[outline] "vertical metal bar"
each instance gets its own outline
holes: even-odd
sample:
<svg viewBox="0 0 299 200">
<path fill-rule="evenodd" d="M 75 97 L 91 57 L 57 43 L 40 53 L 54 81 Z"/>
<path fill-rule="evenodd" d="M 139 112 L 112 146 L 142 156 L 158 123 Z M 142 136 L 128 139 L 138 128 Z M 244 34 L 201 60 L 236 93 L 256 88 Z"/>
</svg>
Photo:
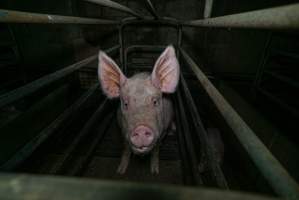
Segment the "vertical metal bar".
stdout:
<svg viewBox="0 0 299 200">
<path fill-rule="evenodd" d="M 225 99 L 221 94 L 213 85 L 187 53 L 181 48 L 180 49 L 181 53 L 184 58 L 185 59 L 207 93 L 223 116 L 228 125 L 229 125 L 240 142 L 248 153 L 252 160 L 272 187 L 277 193 L 283 197 L 290 199 L 299 199 L 299 187 L 295 180 L 294 180 L 267 148 L 260 140 L 252 130 Z"/>
<path fill-rule="evenodd" d="M 263 73 L 265 69 L 266 65 L 269 55 L 269 50 L 271 45 L 272 37 L 272 32 L 269 32 L 267 36 L 266 42 L 265 42 L 263 51 L 261 60 L 257 70 L 256 76 L 254 82 L 254 86 L 256 90 L 259 86 L 262 78 Z"/>
<path fill-rule="evenodd" d="M 122 69 L 125 74 L 126 72 L 125 60 L 124 55 L 124 32 L 123 28 L 124 30 L 123 26 L 120 26 L 119 29 L 119 41 L 120 47 L 119 52 L 121 69 Z"/>
<path fill-rule="evenodd" d="M 140 18 L 144 18 L 136 12 L 129 8 L 125 6 L 110 0 L 84 0 L 86 1 L 100 5 L 104 6 L 118 10 L 128 13 L 134 16 Z"/>
<path fill-rule="evenodd" d="M 177 29 L 177 45 L 178 49 L 177 47 L 176 52 L 178 60 L 180 60 L 180 54 L 179 47 L 181 47 L 182 43 L 182 27 L 180 24 Z"/>
<path fill-rule="evenodd" d="M 146 0 L 147 4 L 148 11 L 150 12 L 155 19 L 159 19 L 159 15 L 158 15 L 156 10 L 151 1 L 152 0 Z"/>
<path fill-rule="evenodd" d="M 208 18 L 212 17 L 211 16 L 213 5 L 213 0 L 205 0 L 204 16 L 205 19 Z"/>
<path fill-rule="evenodd" d="M 45 14 L 26 12 L 17 11 L 0 9 L 0 23 L 36 23 L 57 24 L 93 24 L 112 25 L 116 25 L 120 23 L 118 21 L 110 20 L 99 19 L 87 18 L 79 17 L 67 16 L 55 15 Z"/>
</svg>

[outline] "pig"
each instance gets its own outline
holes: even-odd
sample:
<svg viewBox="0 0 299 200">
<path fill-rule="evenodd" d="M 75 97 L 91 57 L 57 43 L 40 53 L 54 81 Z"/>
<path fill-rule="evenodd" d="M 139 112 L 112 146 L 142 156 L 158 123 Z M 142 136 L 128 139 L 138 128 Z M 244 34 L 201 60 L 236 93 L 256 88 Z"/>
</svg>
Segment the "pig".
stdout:
<svg viewBox="0 0 299 200">
<path fill-rule="evenodd" d="M 169 96 L 170 93 L 174 93 L 178 84 L 180 75 L 180 67 L 176 56 L 174 47 L 170 44 L 158 58 L 151 73 L 138 73 L 129 78 L 126 77 L 116 63 L 102 51 L 99 52 L 99 57 L 98 74 L 103 93 L 109 98 L 120 98 L 120 105 L 117 112 L 117 117 L 121 132 L 124 138 L 124 150 L 122 154 L 120 163 L 117 170 L 118 174 L 124 174 L 129 164 L 129 161 L 132 154 L 140 155 L 151 154 L 150 161 L 151 174 L 159 174 L 159 146 L 163 137 L 171 130 L 172 132 L 175 126 L 173 119 L 173 105 Z"/>
</svg>

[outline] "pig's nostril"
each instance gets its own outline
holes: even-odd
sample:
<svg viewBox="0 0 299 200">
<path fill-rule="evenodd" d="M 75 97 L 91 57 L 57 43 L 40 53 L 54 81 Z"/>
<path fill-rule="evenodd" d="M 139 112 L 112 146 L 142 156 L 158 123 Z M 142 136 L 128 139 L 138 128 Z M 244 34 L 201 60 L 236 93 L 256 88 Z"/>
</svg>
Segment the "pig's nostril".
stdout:
<svg viewBox="0 0 299 200">
<path fill-rule="evenodd" d="M 145 132 L 145 136 L 150 137 L 152 134 L 149 132 Z"/>
<path fill-rule="evenodd" d="M 132 137 L 138 137 L 139 134 L 136 132 L 135 131 L 132 135 Z"/>
<path fill-rule="evenodd" d="M 139 148 L 142 147 L 146 147 L 150 145 L 153 141 L 154 139 L 154 135 L 151 129 L 148 127 L 141 125 L 134 129 L 134 130 L 130 138 L 132 144 Z"/>
</svg>

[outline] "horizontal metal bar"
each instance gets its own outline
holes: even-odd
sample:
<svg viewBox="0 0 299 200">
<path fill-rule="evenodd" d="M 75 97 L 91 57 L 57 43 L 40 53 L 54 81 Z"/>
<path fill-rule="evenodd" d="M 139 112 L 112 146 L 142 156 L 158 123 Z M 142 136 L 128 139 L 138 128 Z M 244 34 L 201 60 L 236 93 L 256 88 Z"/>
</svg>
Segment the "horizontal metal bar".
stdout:
<svg viewBox="0 0 299 200">
<path fill-rule="evenodd" d="M 0 23 L 33 23 L 54 24 L 94 24 L 111 25 L 115 24 L 116 26 L 120 22 L 113 20 L 98 19 L 88 18 L 79 17 L 67 16 L 55 15 L 36 13 L 18 11 L 12 10 L 8 10 L 0 9 Z"/>
<path fill-rule="evenodd" d="M 12 174 L 0 174 L 0 198 L 3 199 L 19 200 L 42 199 L 54 200 L 58 199 L 69 200 L 89 200 L 102 199 L 113 200 L 120 199 L 124 200 L 135 199 L 140 199 L 140 197 L 146 197 L 146 199 L 165 199 L 185 200 L 190 199 L 199 200 L 209 200 L 214 199 L 233 200 L 237 199 L 248 200 L 273 200 L 278 198 L 273 198 L 261 196 L 240 192 L 233 192 L 211 189 L 202 188 L 182 187 L 169 185 L 153 184 L 137 183 L 121 181 L 108 181 L 83 178 L 52 177 L 48 176 L 36 175 Z"/>
<path fill-rule="evenodd" d="M 130 53 L 136 51 L 136 50 L 144 52 L 159 52 L 165 49 L 167 47 L 164 45 L 165 46 L 161 45 L 132 45 L 130 46 L 125 49 L 125 53 L 129 54 Z"/>
<path fill-rule="evenodd" d="M 192 70 L 195 74 L 203 87 L 218 109 L 223 116 L 225 120 L 231 128 L 238 139 L 248 153 L 255 164 L 272 187 L 277 193 L 283 197 L 290 199 L 299 199 L 299 187 L 295 180 L 294 180 L 279 162 L 271 153 L 267 148 L 260 140 L 252 130 L 225 99 L 221 94 L 208 79 L 205 75 L 187 53 L 180 47 L 181 54 L 187 62 Z"/>
<path fill-rule="evenodd" d="M 99 84 L 96 84 L 86 92 L 74 103 L 68 108 L 60 115 L 47 127 L 43 130 L 35 137 L 22 148 L 10 159 L 7 162 L 0 166 L 1 171 L 2 170 L 11 170 L 18 166 L 18 165 L 29 157 L 43 142 L 64 125 L 71 115 L 72 117 L 77 114 L 79 114 L 78 113 L 83 105 L 95 92 L 99 87 Z"/>
<path fill-rule="evenodd" d="M 281 75 L 275 72 L 270 71 L 266 70 L 268 71 L 265 71 L 265 74 L 271 75 L 273 77 L 292 86 L 298 88 L 299 88 L 299 81 L 297 81 L 293 79 L 286 76 Z"/>
<path fill-rule="evenodd" d="M 183 25 L 188 26 L 211 27 L 216 27 L 239 28 L 251 28 L 281 30 L 299 30 L 299 3 L 289 5 L 272 8 L 253 11 L 241 13 L 206 19 L 195 20 L 184 22 Z"/>
<path fill-rule="evenodd" d="M 18 88 L 11 91 L 0 96 L 0 107 L 6 105 L 26 96 L 31 94 L 36 91 L 70 74 L 84 66 L 85 66 L 93 61 L 95 61 L 98 56 L 99 55 L 95 55 L 90 57 L 71 65 L 55 72 L 42 77 L 30 83 Z M 108 53 L 112 53 L 120 47 L 118 45 L 113 47 L 106 50 L 104 50 Z"/>
<path fill-rule="evenodd" d="M 118 10 L 128 13 L 139 18 L 144 18 L 141 15 L 129 8 L 125 6 L 110 0 L 84 0 L 86 1 L 100 5 L 104 6 Z"/>
<path fill-rule="evenodd" d="M 127 18 L 123 20 L 122 19 L 121 28 L 123 28 L 130 25 L 132 26 L 136 25 L 140 26 L 141 25 L 145 25 L 143 26 L 150 25 L 158 26 L 160 25 L 173 27 L 177 28 L 180 23 L 181 22 L 176 19 L 167 17 L 163 17 L 156 20 L 148 19 L 141 19 L 141 20 L 134 18 Z"/>
<path fill-rule="evenodd" d="M 158 16 L 157 12 L 152 3 L 151 0 L 146 0 L 148 10 L 152 15 L 155 19 L 159 19 L 159 14 Z"/>
</svg>

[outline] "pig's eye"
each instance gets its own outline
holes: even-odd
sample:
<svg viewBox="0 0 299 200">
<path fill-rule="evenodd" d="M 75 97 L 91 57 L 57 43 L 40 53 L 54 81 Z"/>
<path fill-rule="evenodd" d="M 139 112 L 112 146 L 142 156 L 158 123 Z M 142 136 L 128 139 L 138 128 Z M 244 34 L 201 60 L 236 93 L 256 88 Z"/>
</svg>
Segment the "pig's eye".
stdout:
<svg viewBox="0 0 299 200">
<path fill-rule="evenodd" d="M 158 106 L 159 104 L 159 99 L 157 98 L 153 98 L 152 101 L 154 106 Z"/>
</svg>

